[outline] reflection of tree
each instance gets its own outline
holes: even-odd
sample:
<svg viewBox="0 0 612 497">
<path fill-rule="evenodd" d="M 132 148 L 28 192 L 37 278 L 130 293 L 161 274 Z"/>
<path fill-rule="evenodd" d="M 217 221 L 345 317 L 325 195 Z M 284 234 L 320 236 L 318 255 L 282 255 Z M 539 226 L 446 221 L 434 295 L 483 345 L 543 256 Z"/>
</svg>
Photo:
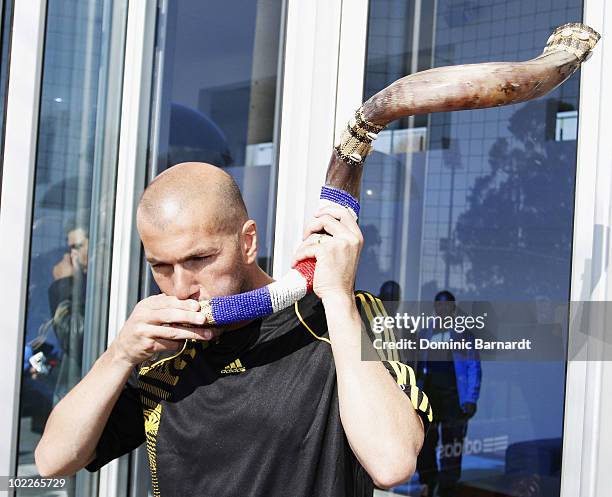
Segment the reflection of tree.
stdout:
<svg viewBox="0 0 612 497">
<path fill-rule="evenodd" d="M 572 231 L 573 192 L 575 169 L 575 142 L 558 142 L 546 139 L 546 100 L 527 103 L 510 117 L 509 129 L 515 139 L 498 138 L 489 151 L 490 173 L 477 178 L 468 197 L 468 209 L 459 216 L 455 230 L 456 253 L 461 259 L 470 263 L 467 279 L 472 291 L 488 298 L 528 297 L 544 295 L 551 298 L 566 298 Z"/>
</svg>

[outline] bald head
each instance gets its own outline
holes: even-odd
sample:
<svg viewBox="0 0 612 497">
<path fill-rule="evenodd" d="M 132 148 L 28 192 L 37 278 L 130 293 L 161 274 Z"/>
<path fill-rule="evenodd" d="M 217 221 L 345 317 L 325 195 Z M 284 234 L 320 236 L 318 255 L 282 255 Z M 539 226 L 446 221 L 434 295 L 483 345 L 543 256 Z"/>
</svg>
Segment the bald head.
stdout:
<svg viewBox="0 0 612 497">
<path fill-rule="evenodd" d="M 247 211 L 239 189 L 233 178 L 220 168 L 206 163 L 189 162 L 173 166 L 156 177 L 145 190 L 140 200 L 137 213 L 137 222 L 139 231 L 148 226 L 163 229 L 174 223 L 194 222 L 216 232 L 237 233 L 248 218 Z"/>
</svg>

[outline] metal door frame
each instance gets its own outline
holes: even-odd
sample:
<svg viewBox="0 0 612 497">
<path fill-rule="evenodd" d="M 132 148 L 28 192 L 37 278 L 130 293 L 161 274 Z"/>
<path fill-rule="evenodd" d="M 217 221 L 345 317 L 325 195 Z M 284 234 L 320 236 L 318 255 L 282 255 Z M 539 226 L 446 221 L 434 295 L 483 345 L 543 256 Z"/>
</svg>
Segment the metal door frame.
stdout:
<svg viewBox="0 0 612 497">
<path fill-rule="evenodd" d="M 2 180 L 2 207 L 0 211 L 0 273 L 3 281 L 0 287 L 0 329 L 4 335 L 0 349 L 0 396 L 9 408 L 0 409 L 0 431 L 9 443 L 0 445 L 0 475 L 12 475 L 16 473 L 19 420 L 19 407 L 26 306 L 34 176 L 38 127 L 46 8 L 46 0 L 32 0 L 28 2 L 14 2 L 13 9 L 12 35 L 6 105 L 4 162 Z"/>
</svg>

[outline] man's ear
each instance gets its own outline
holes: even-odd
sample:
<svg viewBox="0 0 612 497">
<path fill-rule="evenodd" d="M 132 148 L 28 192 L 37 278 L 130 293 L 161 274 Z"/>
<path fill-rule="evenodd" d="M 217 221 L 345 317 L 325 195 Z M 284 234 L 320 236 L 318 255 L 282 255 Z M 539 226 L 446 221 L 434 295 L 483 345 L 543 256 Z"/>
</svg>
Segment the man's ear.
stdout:
<svg viewBox="0 0 612 497">
<path fill-rule="evenodd" d="M 257 253 L 257 237 L 256 224 L 254 220 L 250 219 L 243 224 L 241 235 L 241 250 L 245 264 L 251 264 L 256 261 Z"/>
</svg>

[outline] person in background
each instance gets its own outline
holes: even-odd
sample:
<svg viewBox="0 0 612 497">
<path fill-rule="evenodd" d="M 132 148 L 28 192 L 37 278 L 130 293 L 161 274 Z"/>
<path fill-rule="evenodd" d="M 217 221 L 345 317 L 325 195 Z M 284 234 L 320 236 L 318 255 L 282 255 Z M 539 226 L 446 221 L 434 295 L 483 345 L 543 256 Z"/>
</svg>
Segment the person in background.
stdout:
<svg viewBox="0 0 612 497">
<path fill-rule="evenodd" d="M 391 316 L 397 312 L 401 298 L 401 287 L 397 282 L 392 280 L 388 280 L 381 285 L 379 292 L 379 297 L 383 302 L 388 315 Z"/>
<path fill-rule="evenodd" d="M 51 323 L 62 348 L 62 356 L 59 362 L 57 376 L 57 381 L 54 394 L 54 405 L 82 378 L 82 357 L 86 282 L 88 262 L 89 239 L 88 228 L 89 216 L 83 215 L 73 219 L 67 226 L 66 230 L 68 250 L 58 263 L 54 265 L 52 272 L 54 280 L 48 291 L 49 305 L 51 312 Z"/>
<path fill-rule="evenodd" d="M 26 344 L 24 351 L 24 357 L 22 371 L 22 399 L 20 417 L 31 417 L 31 423 L 30 428 L 32 432 L 42 434 L 47 418 L 53 407 L 54 381 L 53 368 L 57 360 L 51 345 L 45 341 L 38 344 Z M 36 361 L 38 355 L 45 359 Z M 37 367 L 39 363 L 41 367 Z"/>
<path fill-rule="evenodd" d="M 478 352 L 472 348 L 468 350 L 433 350 L 425 349 L 420 351 L 417 369 L 417 385 L 428 392 L 434 415 L 434 419 L 425 437 L 424 444 L 417 461 L 417 467 L 420 482 L 423 486 L 423 495 L 429 496 L 452 497 L 456 495 L 456 485 L 460 478 L 463 443 L 467 430 L 468 420 L 475 415 L 480 388 L 482 372 Z M 451 328 L 433 329 L 429 328 L 420 330 L 419 337 L 430 341 L 473 340 L 474 336 L 467 330 L 460 333 Z M 440 317 L 455 316 L 457 312 L 455 298 L 451 292 L 445 290 L 436 294 L 434 301 L 435 314 Z M 436 455 L 436 449 L 441 438 L 441 450 Z"/>
</svg>

